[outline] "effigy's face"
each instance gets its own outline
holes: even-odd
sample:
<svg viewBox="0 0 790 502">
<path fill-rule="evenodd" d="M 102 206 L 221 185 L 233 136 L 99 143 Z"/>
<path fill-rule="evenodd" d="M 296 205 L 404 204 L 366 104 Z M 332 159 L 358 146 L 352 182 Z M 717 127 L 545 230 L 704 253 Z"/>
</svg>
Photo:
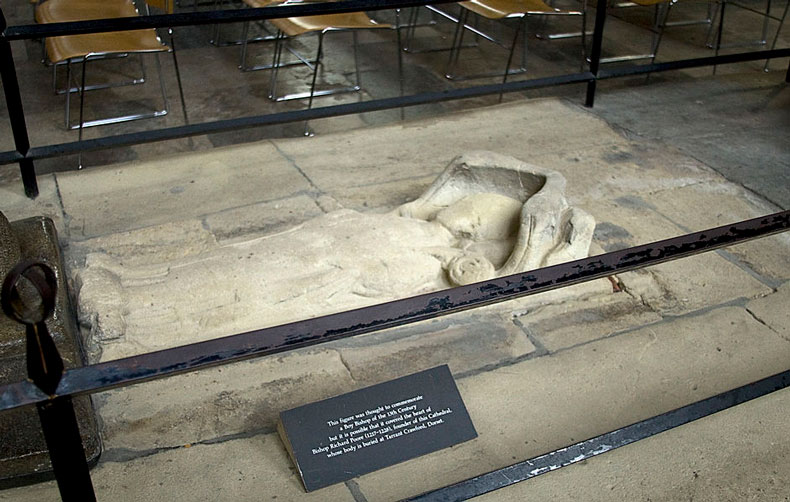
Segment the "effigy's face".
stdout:
<svg viewBox="0 0 790 502">
<path fill-rule="evenodd" d="M 478 254 L 485 258 L 496 268 L 501 267 L 510 255 L 518 232 L 522 206 L 522 202 L 503 195 L 491 193 L 479 193 L 466 196 L 436 214 L 435 220 L 446 228 L 458 239 L 456 247 L 465 251 Z"/>
</svg>

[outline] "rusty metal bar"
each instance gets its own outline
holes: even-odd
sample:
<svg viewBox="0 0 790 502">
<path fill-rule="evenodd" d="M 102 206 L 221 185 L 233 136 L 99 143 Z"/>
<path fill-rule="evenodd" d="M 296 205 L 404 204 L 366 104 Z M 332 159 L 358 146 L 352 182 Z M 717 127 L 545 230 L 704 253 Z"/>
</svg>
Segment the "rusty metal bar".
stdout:
<svg viewBox="0 0 790 502">
<path fill-rule="evenodd" d="M 415 322 L 546 291 L 660 263 L 785 231 L 790 229 L 790 210 L 613 252 L 473 284 L 339 313 L 173 348 L 69 370 L 64 373 L 57 390 L 57 395 L 81 395 L 139 383 L 205 368 L 300 348 Z M 0 386 L 0 411 L 43 402 L 50 398 L 29 381 Z"/>
</svg>

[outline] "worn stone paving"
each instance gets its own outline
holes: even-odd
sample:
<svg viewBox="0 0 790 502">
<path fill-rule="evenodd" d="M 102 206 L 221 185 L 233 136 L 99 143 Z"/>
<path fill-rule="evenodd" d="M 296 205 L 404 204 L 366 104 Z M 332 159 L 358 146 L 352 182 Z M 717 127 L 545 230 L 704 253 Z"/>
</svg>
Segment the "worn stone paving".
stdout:
<svg viewBox="0 0 790 502">
<path fill-rule="evenodd" d="M 396 500 L 486 472 L 678 407 L 786 369 L 790 354 L 788 327 L 790 236 L 783 234 L 723 250 L 406 327 L 107 392 L 93 396 L 101 421 L 105 453 L 92 475 L 100 500 Z M 18 184 L 1 185 L 3 211 L 11 218 L 38 213 L 54 216 L 72 278 L 78 277 L 88 255 L 98 251 L 131 263 L 166 262 L 187 255 L 199 255 L 219 245 L 279 231 L 340 207 L 382 213 L 418 196 L 453 156 L 471 149 L 491 149 L 561 172 L 568 180 L 568 201 L 592 213 L 597 222 L 591 254 L 609 251 L 774 212 L 778 207 L 679 150 L 654 140 L 631 137 L 570 101 L 541 99 L 455 114 L 438 121 L 431 119 L 301 139 L 278 139 L 143 162 L 41 176 L 42 195 L 33 202 L 17 195 Z M 704 493 L 708 500 L 738 500 L 763 493 L 767 500 L 780 500 L 790 474 L 790 464 L 781 415 L 788 393 L 783 392 L 653 439 L 491 495 L 488 500 L 583 498 L 589 485 L 594 500 L 629 499 L 671 500 Z M 478 439 L 306 495 L 273 428 L 279 411 L 444 363 L 449 364 L 479 434 Z M 0 500 L 57 500 L 54 482 L 0 492 Z M 129 349 L 114 342 L 89 342 L 93 361 L 108 360 Z M 739 458 L 731 469 L 717 463 Z"/>
</svg>

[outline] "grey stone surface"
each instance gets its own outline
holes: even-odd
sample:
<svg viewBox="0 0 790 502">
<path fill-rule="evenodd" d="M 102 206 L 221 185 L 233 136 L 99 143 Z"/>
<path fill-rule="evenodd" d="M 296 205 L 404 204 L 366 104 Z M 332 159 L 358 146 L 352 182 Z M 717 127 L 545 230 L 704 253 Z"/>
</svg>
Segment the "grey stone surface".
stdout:
<svg viewBox="0 0 790 502">
<path fill-rule="evenodd" d="M 784 370 L 790 351 L 790 343 L 757 321 L 742 308 L 719 308 L 703 314 L 686 316 L 587 344 L 546 357 L 542 357 L 459 380 L 459 389 L 480 436 L 475 440 L 361 477 L 357 481 L 367 500 L 398 500 L 508 465 L 629 424 Z"/>
<path fill-rule="evenodd" d="M 790 103 L 790 96 L 786 90 L 764 81 L 757 72 L 741 72 L 726 78 L 711 79 L 703 89 L 693 80 L 679 81 L 675 80 L 652 84 L 648 93 L 637 90 L 605 93 L 596 102 L 596 114 L 636 135 L 646 138 L 660 138 L 665 142 L 674 144 L 690 157 L 701 159 L 729 179 L 759 193 L 772 202 L 786 209 L 790 206 L 790 181 L 787 174 L 790 158 L 784 129 L 788 124 L 787 109 Z"/>
<path fill-rule="evenodd" d="M 731 183 L 714 183 L 712 184 L 696 184 L 674 190 L 657 193 L 651 196 L 650 201 L 655 210 L 686 231 L 696 231 L 770 214 L 779 211 L 777 207 L 756 196 L 751 192 Z M 790 278 L 790 255 L 787 251 L 790 247 L 790 234 L 784 233 L 779 235 L 741 244 L 726 249 L 728 252 L 745 266 L 769 279 L 782 281 Z M 700 207 L 713 208 L 713 211 L 698 211 Z"/>
</svg>

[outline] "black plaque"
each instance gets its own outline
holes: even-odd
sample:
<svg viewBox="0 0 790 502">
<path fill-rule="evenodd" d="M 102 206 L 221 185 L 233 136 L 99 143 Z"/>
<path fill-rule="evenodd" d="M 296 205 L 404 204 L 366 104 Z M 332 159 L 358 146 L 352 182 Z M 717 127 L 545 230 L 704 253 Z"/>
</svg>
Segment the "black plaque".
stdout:
<svg viewBox="0 0 790 502">
<path fill-rule="evenodd" d="M 447 365 L 438 367 L 286 411 L 280 413 L 279 432 L 308 492 L 327 486 L 475 438 L 477 434 Z"/>
</svg>

